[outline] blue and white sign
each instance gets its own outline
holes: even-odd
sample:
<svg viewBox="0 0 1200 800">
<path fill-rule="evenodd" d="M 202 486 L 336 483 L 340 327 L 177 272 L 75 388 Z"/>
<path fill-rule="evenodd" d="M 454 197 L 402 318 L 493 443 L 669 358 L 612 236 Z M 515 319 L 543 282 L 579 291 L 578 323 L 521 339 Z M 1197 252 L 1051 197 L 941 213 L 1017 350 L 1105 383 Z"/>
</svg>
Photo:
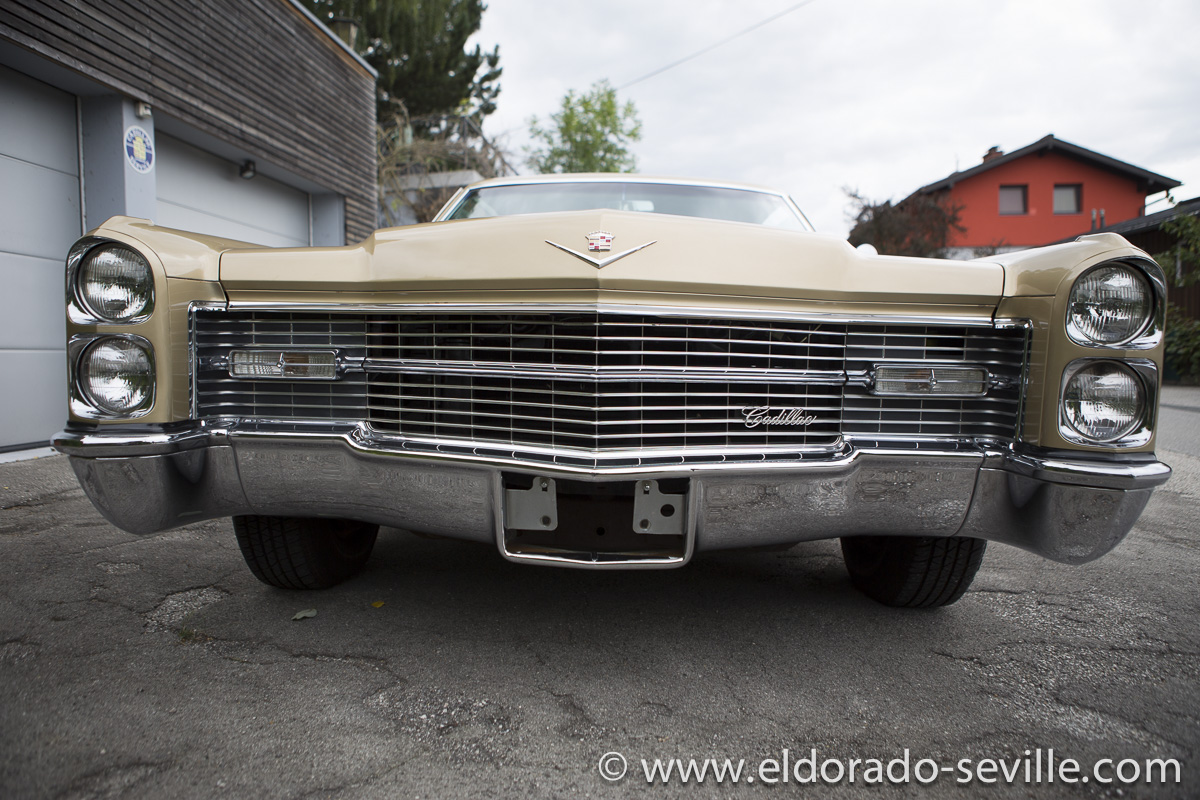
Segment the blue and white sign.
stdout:
<svg viewBox="0 0 1200 800">
<path fill-rule="evenodd" d="M 139 126 L 131 126 L 125 131 L 124 147 L 127 160 L 134 170 L 143 174 L 151 171 L 154 165 L 154 147 L 151 135 L 145 130 Z"/>
</svg>

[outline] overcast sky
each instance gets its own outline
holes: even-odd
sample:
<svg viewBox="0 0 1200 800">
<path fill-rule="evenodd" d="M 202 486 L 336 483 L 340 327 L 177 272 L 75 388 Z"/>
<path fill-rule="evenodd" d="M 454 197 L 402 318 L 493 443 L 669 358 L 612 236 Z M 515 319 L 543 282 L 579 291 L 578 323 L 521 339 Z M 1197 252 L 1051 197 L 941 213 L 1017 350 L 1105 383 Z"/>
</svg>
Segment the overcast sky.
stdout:
<svg viewBox="0 0 1200 800">
<path fill-rule="evenodd" d="M 902 198 L 920 186 L 977 164 L 990 145 L 1011 152 L 1048 134 L 1184 182 L 1175 199 L 1200 196 L 1200 4 L 1193 0 L 992 0 L 813 0 L 807 5 L 699 57 L 620 91 L 620 98 L 634 101 L 643 124 L 643 139 L 634 146 L 639 172 L 767 184 L 790 192 L 820 231 L 844 235 L 849 228 L 844 187 L 856 188 L 873 199 Z M 553 114 L 567 89 L 585 90 L 601 78 L 621 86 L 799 3 L 795 0 L 490 0 L 475 41 L 488 49 L 499 43 L 504 73 L 497 111 L 487 120 L 484 131 L 522 157 L 529 116 Z"/>
</svg>

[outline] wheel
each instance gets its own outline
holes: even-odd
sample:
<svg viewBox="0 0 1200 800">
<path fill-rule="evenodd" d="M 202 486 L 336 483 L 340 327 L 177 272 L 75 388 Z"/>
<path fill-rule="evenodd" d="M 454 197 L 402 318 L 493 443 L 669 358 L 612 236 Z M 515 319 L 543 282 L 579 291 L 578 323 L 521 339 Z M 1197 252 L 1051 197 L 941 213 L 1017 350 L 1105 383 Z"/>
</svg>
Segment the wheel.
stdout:
<svg viewBox="0 0 1200 800">
<path fill-rule="evenodd" d="M 986 545 L 983 539 L 967 538 L 858 536 L 841 538 L 843 557 L 853 585 L 869 597 L 885 605 L 897 607 L 922 608 L 946 606 L 957 601 L 968 588 L 980 566 Z"/>
<path fill-rule="evenodd" d="M 239 546 L 247 565 L 259 580 L 271 586 L 288 589 L 321 589 L 333 586 L 357 574 L 367 562 L 377 537 L 378 525 L 354 521 L 249 515 L 232 517 Z"/>
</svg>

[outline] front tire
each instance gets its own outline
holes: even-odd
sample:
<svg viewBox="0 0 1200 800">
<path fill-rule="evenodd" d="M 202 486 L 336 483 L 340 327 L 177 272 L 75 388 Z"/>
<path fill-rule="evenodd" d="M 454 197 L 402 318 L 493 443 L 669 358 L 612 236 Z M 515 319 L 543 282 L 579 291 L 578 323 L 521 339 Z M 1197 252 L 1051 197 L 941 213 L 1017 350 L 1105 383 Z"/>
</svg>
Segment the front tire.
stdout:
<svg viewBox="0 0 1200 800">
<path fill-rule="evenodd" d="M 356 521 L 249 515 L 233 516 L 233 525 L 243 557 L 254 575 L 262 582 L 275 587 L 287 589 L 322 589 L 331 587 L 357 574 L 365 565 L 373 549 L 379 526 Z"/>
<path fill-rule="evenodd" d="M 859 536 L 841 538 L 843 557 L 853 585 L 869 597 L 885 605 L 896 607 L 917 608 L 942 607 L 956 602 L 968 588 L 980 566 L 986 545 L 985 540 L 965 537 L 905 537 Z"/>
</svg>

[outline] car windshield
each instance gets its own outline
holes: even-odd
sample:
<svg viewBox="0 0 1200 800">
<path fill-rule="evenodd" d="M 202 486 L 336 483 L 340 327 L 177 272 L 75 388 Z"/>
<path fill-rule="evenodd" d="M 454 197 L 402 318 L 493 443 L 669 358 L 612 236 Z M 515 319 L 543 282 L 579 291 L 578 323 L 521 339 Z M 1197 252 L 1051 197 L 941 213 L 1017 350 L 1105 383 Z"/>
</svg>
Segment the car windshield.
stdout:
<svg viewBox="0 0 1200 800">
<path fill-rule="evenodd" d="M 805 223 L 781 196 L 764 192 L 720 187 L 625 181 L 582 181 L 489 186 L 470 190 L 446 218 L 455 220 L 563 211 L 604 209 L 669 214 L 755 224 L 791 230 L 807 230 Z"/>
</svg>

